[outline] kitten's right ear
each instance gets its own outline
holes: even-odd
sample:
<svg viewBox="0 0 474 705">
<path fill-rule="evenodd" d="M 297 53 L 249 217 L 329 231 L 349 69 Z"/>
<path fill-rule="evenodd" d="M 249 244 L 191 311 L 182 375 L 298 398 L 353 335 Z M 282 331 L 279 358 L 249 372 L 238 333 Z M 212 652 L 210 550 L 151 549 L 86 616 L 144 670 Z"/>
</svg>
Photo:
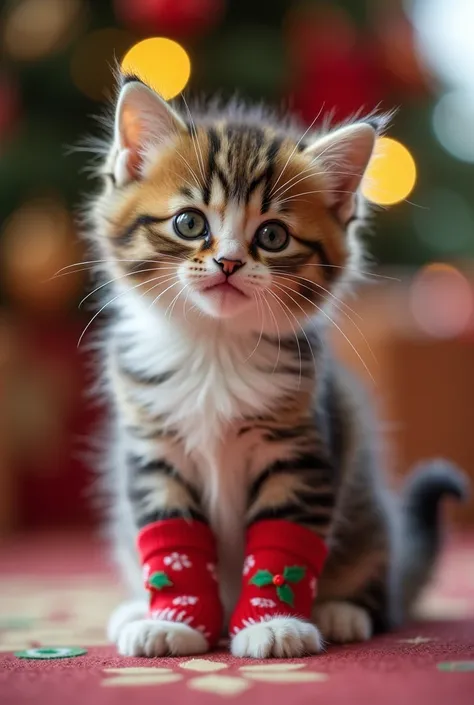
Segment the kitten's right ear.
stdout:
<svg viewBox="0 0 474 705">
<path fill-rule="evenodd" d="M 120 92 L 115 113 L 115 156 L 114 174 L 117 185 L 123 185 L 132 180 L 136 180 L 141 177 L 143 164 L 147 150 L 151 147 L 167 141 L 174 135 L 186 130 L 185 125 L 178 115 L 172 110 L 168 104 L 146 85 L 137 80 L 133 80 L 125 83 Z"/>
</svg>

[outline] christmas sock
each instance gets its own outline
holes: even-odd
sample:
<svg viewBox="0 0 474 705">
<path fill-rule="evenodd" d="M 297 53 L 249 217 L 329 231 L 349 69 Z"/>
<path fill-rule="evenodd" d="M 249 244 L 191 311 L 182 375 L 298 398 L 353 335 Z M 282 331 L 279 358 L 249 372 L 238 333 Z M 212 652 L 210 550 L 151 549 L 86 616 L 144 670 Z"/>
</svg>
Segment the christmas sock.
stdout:
<svg viewBox="0 0 474 705">
<path fill-rule="evenodd" d="M 283 520 L 269 520 L 255 523 L 248 531 L 246 545 L 246 556 L 244 564 L 241 596 L 231 618 L 229 627 L 231 635 L 237 634 L 242 628 L 275 616 L 293 616 L 306 619 L 310 617 L 313 602 L 316 595 L 317 581 L 323 567 L 327 552 L 326 546 L 322 539 L 305 527 Z"/>
<path fill-rule="evenodd" d="M 211 646 L 216 644 L 221 634 L 223 616 L 219 596 L 216 569 L 216 549 L 214 537 L 209 527 L 202 522 L 179 519 L 171 519 L 156 522 L 145 527 L 138 535 L 138 547 L 142 563 L 145 585 L 150 593 L 150 617 L 159 620 L 184 623 L 203 633 Z"/>
</svg>

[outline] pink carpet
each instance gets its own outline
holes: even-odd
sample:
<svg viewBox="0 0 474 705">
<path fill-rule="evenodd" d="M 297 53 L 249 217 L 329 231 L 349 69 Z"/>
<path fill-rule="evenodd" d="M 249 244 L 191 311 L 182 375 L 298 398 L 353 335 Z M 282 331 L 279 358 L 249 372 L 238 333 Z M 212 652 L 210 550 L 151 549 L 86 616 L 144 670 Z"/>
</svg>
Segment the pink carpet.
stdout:
<svg viewBox="0 0 474 705">
<path fill-rule="evenodd" d="M 106 555 L 101 546 L 91 540 L 56 536 L 9 542 L 0 545 L 0 562 L 2 566 L 0 614 L 0 702 L 4 705 L 107 705 L 120 704 L 147 705 L 188 703 L 206 705 L 227 700 L 237 703 L 257 703 L 261 705 L 310 705 L 317 702 L 326 705 L 349 702 L 359 705 L 398 705 L 406 700 L 422 705 L 469 705 L 474 701 L 474 537 L 449 540 L 433 585 L 427 592 L 420 606 L 420 619 L 397 633 L 375 639 L 368 644 L 329 648 L 324 655 L 286 661 L 260 662 L 234 659 L 223 649 L 198 659 L 184 658 L 138 659 L 117 657 L 113 647 L 106 645 L 104 627 L 108 614 L 121 597 L 118 585 L 107 565 Z M 86 647 L 87 654 L 73 658 L 52 660 L 26 660 L 15 657 L 13 651 L 39 646 L 48 647 Z"/>
</svg>

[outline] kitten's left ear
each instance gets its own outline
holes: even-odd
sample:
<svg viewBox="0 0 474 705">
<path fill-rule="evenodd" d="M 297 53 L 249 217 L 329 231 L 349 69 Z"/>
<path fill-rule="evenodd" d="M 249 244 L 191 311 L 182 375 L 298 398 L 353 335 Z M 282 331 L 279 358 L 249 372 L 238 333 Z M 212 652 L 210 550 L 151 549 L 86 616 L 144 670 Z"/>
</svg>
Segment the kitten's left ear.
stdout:
<svg viewBox="0 0 474 705">
<path fill-rule="evenodd" d="M 335 214 L 340 222 L 345 226 L 354 215 L 356 206 L 356 194 L 373 152 L 377 134 L 374 128 L 368 123 L 360 123 L 343 127 L 317 140 L 305 149 L 305 153 L 323 166 L 327 178 L 328 188 L 327 194 L 329 207 Z"/>
<path fill-rule="evenodd" d="M 140 178 L 147 151 L 150 147 L 163 143 L 187 129 L 181 119 L 160 96 L 139 80 L 130 80 L 123 85 L 118 99 L 115 116 L 115 143 L 116 155 L 114 173 L 117 183 L 120 185 Z"/>
</svg>

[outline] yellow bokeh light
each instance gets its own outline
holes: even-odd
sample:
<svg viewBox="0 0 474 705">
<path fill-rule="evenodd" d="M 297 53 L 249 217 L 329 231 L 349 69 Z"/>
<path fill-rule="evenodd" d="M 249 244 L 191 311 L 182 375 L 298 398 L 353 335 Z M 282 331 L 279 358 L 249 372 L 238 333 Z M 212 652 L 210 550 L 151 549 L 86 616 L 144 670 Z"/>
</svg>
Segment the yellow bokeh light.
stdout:
<svg viewBox="0 0 474 705">
<path fill-rule="evenodd" d="M 389 205 L 402 201 L 410 194 L 415 184 L 417 174 L 415 161 L 406 147 L 395 139 L 381 136 L 377 141 L 373 155 L 362 183 L 362 193 L 366 199 L 376 204 Z"/>
<path fill-rule="evenodd" d="M 123 73 L 136 75 L 150 86 L 166 100 L 172 99 L 184 89 L 190 77 L 191 67 L 189 56 L 181 45 L 174 41 L 166 38 L 158 37 L 143 40 L 133 46 L 124 57 L 122 63 Z"/>
</svg>

